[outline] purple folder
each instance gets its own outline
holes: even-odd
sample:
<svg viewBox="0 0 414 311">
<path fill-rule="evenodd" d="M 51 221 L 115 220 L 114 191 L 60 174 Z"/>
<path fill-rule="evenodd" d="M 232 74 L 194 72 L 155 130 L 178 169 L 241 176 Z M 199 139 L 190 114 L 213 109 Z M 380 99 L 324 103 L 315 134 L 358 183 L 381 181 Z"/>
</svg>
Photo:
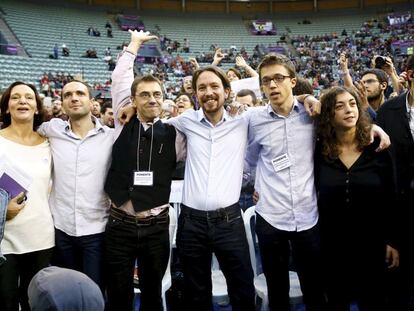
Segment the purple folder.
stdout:
<svg viewBox="0 0 414 311">
<path fill-rule="evenodd" d="M 2 173 L 4 174 L 0 177 L 0 188 L 6 191 L 10 194 L 11 198 L 13 198 L 22 192 L 26 192 L 28 191 L 15 180 L 6 173 Z"/>
</svg>

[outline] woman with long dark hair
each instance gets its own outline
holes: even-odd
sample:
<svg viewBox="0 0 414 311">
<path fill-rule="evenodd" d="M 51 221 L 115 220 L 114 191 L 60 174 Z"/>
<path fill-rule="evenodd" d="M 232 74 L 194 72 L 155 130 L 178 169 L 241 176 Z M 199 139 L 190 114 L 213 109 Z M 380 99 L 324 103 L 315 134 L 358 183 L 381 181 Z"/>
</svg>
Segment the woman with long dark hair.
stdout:
<svg viewBox="0 0 414 311">
<path fill-rule="evenodd" d="M 327 294 L 330 311 L 349 310 L 351 301 L 356 301 L 360 311 L 373 310 L 385 310 L 384 297 L 384 274 L 387 268 L 395 268 L 399 263 L 395 232 L 395 196 L 393 166 L 389 151 L 375 152 L 378 142 L 370 143 L 370 133 L 371 125 L 365 112 L 361 109 L 360 100 L 353 90 L 340 87 L 334 87 L 326 92 L 321 99 L 322 106 L 318 127 L 318 140 L 315 157 L 315 180 L 317 188 L 320 217 L 321 238 L 326 276 Z"/>
<path fill-rule="evenodd" d="M 48 203 L 48 196 L 51 177 L 51 153 L 48 141 L 35 131 L 43 119 L 42 102 L 36 89 L 32 84 L 21 82 L 14 82 L 5 91 L 0 101 L 1 120 L 3 124 L 0 134 L 0 159 L 7 159 L 8 165 L 27 176 L 28 182 L 27 191 L 14 196 L 10 195 L 7 207 L 6 221 L 0 224 L 1 228 L 4 229 L 4 236 L 1 242 L 1 252 L 5 255 L 6 261 L 0 267 L 0 311 L 18 311 L 20 307 L 22 311 L 30 310 L 27 295 L 27 287 L 32 277 L 43 268 L 48 266 L 54 243 L 54 226 Z"/>
</svg>

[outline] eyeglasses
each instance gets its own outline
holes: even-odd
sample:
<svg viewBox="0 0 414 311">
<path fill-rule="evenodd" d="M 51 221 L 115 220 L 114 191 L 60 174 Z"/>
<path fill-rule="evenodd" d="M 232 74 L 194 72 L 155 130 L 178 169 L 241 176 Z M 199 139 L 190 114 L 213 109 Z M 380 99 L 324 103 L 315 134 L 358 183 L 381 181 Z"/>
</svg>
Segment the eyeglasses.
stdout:
<svg viewBox="0 0 414 311">
<path fill-rule="evenodd" d="M 144 91 L 134 96 L 137 96 L 144 100 L 149 100 L 151 97 L 152 96 L 156 99 L 161 99 L 163 96 L 164 95 L 160 92 L 154 92 L 152 93 Z"/>
<path fill-rule="evenodd" d="M 362 81 L 362 80 L 360 81 L 364 84 L 372 84 L 376 82 L 379 82 L 379 80 L 375 79 L 369 79 Z"/>
<path fill-rule="evenodd" d="M 277 74 L 270 78 L 266 77 L 262 79 L 262 85 L 267 86 L 269 86 L 271 83 L 271 81 L 276 82 L 274 83 L 279 84 L 283 83 L 286 78 L 290 78 L 291 77 L 287 75 Z"/>
</svg>

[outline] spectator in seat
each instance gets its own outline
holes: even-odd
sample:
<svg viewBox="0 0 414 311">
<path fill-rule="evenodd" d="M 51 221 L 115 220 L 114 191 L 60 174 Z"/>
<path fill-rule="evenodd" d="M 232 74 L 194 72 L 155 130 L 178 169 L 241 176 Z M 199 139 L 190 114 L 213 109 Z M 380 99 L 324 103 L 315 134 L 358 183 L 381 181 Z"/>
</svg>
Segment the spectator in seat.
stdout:
<svg viewBox="0 0 414 311">
<path fill-rule="evenodd" d="M 62 56 L 68 57 L 70 55 L 70 51 L 68 47 L 67 48 L 66 44 L 62 44 Z"/>
</svg>

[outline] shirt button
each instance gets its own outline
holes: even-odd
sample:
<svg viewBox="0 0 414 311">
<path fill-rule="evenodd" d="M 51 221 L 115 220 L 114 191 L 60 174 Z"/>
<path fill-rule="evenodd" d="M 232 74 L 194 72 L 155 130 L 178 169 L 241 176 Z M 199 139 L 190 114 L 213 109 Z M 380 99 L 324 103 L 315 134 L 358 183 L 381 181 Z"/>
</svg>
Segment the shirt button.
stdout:
<svg viewBox="0 0 414 311">
<path fill-rule="evenodd" d="M 145 137 L 141 137 L 141 141 L 143 142 L 147 139 Z"/>
<path fill-rule="evenodd" d="M 345 192 L 348 193 L 349 193 L 349 189 L 346 189 Z"/>
<path fill-rule="evenodd" d="M 130 186 L 128 190 L 131 192 L 135 189 L 131 186 L 131 188 Z"/>
<path fill-rule="evenodd" d="M 140 153 L 142 156 L 143 152 L 143 149 L 140 149 L 139 151 L 139 155 Z"/>
<path fill-rule="evenodd" d="M 350 201 L 348 197 L 345 201 L 347 202 L 345 203 L 349 203 Z"/>
<path fill-rule="evenodd" d="M 348 178 L 345 182 L 348 184 L 349 184 L 349 180 Z"/>
<path fill-rule="evenodd" d="M 350 174 L 349 172 L 346 173 L 348 177 Z"/>
</svg>

